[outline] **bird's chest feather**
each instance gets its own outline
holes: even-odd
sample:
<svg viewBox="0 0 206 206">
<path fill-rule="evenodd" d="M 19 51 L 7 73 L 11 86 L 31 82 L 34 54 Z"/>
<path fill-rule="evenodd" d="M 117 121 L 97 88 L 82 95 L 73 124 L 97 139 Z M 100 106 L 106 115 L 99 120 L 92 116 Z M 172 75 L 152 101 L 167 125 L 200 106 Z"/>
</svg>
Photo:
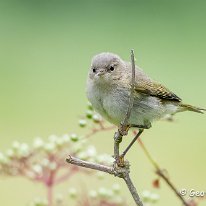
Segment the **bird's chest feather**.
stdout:
<svg viewBox="0 0 206 206">
<path fill-rule="evenodd" d="M 129 97 L 126 91 L 116 87 L 108 86 L 100 87 L 93 85 L 94 86 L 90 88 L 91 90 L 89 93 L 88 97 L 94 107 L 95 110 L 99 113 L 106 119 L 111 122 L 115 124 L 119 123 L 120 119 L 123 119 L 124 115 L 124 110 L 126 114 L 126 110 L 128 103 L 128 97 Z"/>
</svg>

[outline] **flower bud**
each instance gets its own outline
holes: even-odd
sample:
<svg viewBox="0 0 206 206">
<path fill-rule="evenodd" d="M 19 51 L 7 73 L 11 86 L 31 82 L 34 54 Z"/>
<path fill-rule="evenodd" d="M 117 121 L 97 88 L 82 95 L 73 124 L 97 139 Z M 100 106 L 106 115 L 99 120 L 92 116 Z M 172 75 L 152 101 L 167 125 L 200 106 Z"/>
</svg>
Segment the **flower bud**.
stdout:
<svg viewBox="0 0 206 206">
<path fill-rule="evenodd" d="M 71 134 L 71 136 L 70 136 L 72 141 L 75 142 L 77 142 L 79 139 L 77 135 L 78 134 L 73 134 L 75 133 Z"/>
<path fill-rule="evenodd" d="M 87 110 L 86 113 L 86 117 L 89 119 L 91 119 L 93 115 L 93 112 L 91 110 Z"/>
<path fill-rule="evenodd" d="M 86 125 L 86 121 L 82 119 L 80 120 L 79 121 L 79 126 L 81 127 L 85 127 Z"/>
<path fill-rule="evenodd" d="M 76 198 L 77 196 L 77 190 L 74 188 L 70 188 L 68 191 L 69 197 L 72 198 Z"/>
<path fill-rule="evenodd" d="M 152 193 L 150 196 L 151 201 L 152 203 L 156 203 L 160 198 L 161 197 L 157 194 Z"/>
<path fill-rule="evenodd" d="M 94 113 L 93 118 L 94 123 L 98 123 L 102 120 L 100 115 L 96 114 L 95 115 Z"/>
<path fill-rule="evenodd" d="M 93 107 L 91 103 L 89 101 L 87 105 L 87 106 L 89 110 L 93 110 Z"/>
<path fill-rule="evenodd" d="M 143 201 L 145 202 L 149 202 L 150 201 L 151 193 L 150 191 L 146 190 L 142 192 Z"/>
</svg>

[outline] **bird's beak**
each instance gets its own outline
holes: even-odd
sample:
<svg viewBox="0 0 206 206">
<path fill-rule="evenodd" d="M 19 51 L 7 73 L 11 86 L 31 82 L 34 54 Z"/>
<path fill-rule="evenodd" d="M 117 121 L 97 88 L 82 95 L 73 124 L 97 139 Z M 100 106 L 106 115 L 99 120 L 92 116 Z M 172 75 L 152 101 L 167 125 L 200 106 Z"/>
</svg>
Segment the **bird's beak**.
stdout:
<svg viewBox="0 0 206 206">
<path fill-rule="evenodd" d="M 99 69 L 97 75 L 100 76 L 104 75 L 106 72 L 106 70 L 104 69 Z"/>
</svg>

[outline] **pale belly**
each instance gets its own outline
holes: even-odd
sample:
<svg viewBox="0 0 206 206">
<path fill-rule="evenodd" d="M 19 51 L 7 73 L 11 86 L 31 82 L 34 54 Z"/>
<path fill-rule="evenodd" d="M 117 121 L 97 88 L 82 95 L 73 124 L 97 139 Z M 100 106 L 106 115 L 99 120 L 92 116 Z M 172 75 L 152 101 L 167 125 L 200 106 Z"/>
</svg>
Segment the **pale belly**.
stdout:
<svg viewBox="0 0 206 206">
<path fill-rule="evenodd" d="M 109 92 L 101 92 L 101 96 L 99 91 L 95 88 L 92 93 L 88 94 L 88 99 L 92 104 L 95 110 L 107 120 L 113 124 L 118 125 L 122 122 L 125 117 L 126 113 L 128 109 L 129 101 L 129 91 L 122 90 L 121 88 L 118 88 Z M 151 96 L 141 95 L 134 98 L 134 103 L 132 111 L 129 120 L 129 124 L 136 125 L 144 125 L 150 123 L 155 120 L 159 119 L 163 117 L 167 114 L 171 114 L 175 113 L 177 108 L 173 105 L 169 103 L 162 105 L 161 101 L 157 98 Z"/>
</svg>

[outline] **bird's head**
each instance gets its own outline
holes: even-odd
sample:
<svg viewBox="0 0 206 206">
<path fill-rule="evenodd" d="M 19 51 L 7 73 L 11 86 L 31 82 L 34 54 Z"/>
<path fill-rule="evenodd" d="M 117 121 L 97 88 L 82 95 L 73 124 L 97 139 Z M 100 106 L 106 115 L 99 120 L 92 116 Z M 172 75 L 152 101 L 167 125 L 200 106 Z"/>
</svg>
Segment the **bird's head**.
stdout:
<svg viewBox="0 0 206 206">
<path fill-rule="evenodd" d="M 101 53 L 96 55 L 92 58 L 91 67 L 89 73 L 89 78 L 94 81 L 100 83 L 108 83 L 118 79 L 121 78 L 122 74 L 122 73 L 125 67 L 125 63 L 118 55 L 111 53 Z"/>
</svg>

